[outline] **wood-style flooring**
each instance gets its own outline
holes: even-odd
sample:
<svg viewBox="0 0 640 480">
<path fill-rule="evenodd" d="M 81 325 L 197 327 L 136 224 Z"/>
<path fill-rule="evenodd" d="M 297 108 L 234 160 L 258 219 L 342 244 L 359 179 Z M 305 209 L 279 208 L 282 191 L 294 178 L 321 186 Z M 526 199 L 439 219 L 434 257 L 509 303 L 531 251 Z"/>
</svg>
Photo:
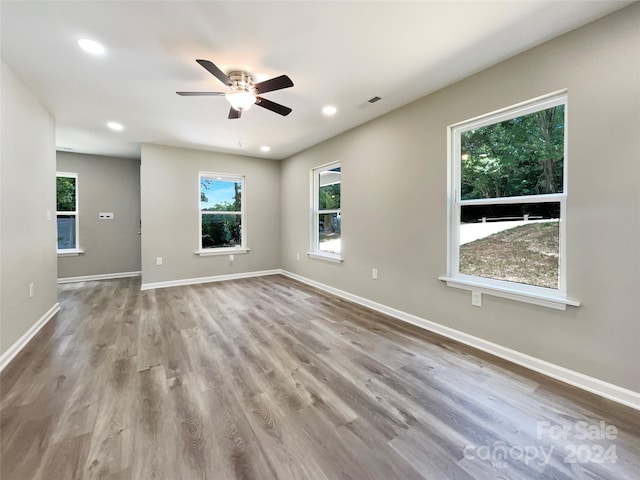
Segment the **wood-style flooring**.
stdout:
<svg viewBox="0 0 640 480">
<path fill-rule="evenodd" d="M 60 285 L 61 311 L 1 374 L 1 480 L 123 479 L 142 480 L 240 479 L 379 480 L 470 479 L 640 479 L 640 413 L 283 277 L 272 276 L 140 292 L 139 278 Z"/>
</svg>

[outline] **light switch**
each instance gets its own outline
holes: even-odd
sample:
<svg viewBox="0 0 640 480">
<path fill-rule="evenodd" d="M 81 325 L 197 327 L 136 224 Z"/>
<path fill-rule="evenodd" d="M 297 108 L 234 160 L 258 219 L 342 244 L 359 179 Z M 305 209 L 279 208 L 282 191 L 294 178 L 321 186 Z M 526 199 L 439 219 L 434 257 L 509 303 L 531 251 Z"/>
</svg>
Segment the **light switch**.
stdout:
<svg viewBox="0 0 640 480">
<path fill-rule="evenodd" d="M 472 291 L 472 305 L 474 306 L 481 307 L 482 305 L 482 296 L 481 292 L 477 291 Z"/>
</svg>

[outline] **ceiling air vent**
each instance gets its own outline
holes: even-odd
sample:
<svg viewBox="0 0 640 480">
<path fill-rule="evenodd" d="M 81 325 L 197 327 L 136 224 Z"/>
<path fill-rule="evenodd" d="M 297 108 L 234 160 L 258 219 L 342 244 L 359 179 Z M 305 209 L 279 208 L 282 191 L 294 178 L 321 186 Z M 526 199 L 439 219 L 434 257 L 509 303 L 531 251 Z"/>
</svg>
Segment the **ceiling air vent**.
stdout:
<svg viewBox="0 0 640 480">
<path fill-rule="evenodd" d="M 381 100 L 381 97 L 377 96 L 375 96 L 357 106 L 360 109 L 364 109 L 369 107 L 373 104 Z"/>
</svg>

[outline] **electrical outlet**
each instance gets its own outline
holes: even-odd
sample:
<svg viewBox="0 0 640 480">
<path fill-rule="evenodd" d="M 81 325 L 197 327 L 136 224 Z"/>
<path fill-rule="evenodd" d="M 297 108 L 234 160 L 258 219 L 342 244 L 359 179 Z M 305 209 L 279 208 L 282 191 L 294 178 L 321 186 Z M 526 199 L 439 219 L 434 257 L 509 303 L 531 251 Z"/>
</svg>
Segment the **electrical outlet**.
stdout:
<svg viewBox="0 0 640 480">
<path fill-rule="evenodd" d="M 229 256 L 229 263 L 233 263 L 235 260 L 235 258 L 233 254 L 232 254 L 230 255 Z"/>
<path fill-rule="evenodd" d="M 29 298 L 33 298 L 35 293 L 34 288 L 34 283 L 30 283 L 29 286 Z"/>
<path fill-rule="evenodd" d="M 482 296 L 481 292 L 477 291 L 472 291 L 472 297 L 471 295 L 472 305 L 474 306 L 481 307 L 482 305 Z"/>
<path fill-rule="evenodd" d="M 114 215 L 113 212 L 99 212 L 99 219 L 104 220 L 110 220 L 114 219 Z"/>
<path fill-rule="evenodd" d="M 163 257 L 158 256 L 160 257 L 156 257 L 156 265 L 159 266 L 163 265 Z"/>
<path fill-rule="evenodd" d="M 377 280 L 378 278 L 378 269 L 376 268 L 372 268 L 372 279 Z"/>
</svg>

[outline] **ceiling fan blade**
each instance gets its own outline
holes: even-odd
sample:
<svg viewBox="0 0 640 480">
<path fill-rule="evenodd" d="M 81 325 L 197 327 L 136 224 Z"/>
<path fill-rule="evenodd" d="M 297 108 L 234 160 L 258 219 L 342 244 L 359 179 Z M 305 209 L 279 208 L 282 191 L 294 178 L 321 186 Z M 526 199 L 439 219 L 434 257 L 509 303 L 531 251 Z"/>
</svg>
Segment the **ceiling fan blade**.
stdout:
<svg viewBox="0 0 640 480">
<path fill-rule="evenodd" d="M 261 107 L 274 112 L 283 116 L 285 116 L 291 113 L 292 109 L 288 107 L 282 105 L 271 101 L 261 97 L 256 97 L 256 105 L 261 106 Z"/>
<path fill-rule="evenodd" d="M 223 92 L 188 92 L 180 91 L 175 93 L 179 94 L 177 95 L 184 96 L 223 96 L 226 94 Z"/>
<path fill-rule="evenodd" d="M 227 85 L 231 85 L 232 83 L 228 76 L 223 72 L 214 64 L 211 61 L 199 59 L 195 61 L 198 63 L 223 83 Z"/>
<path fill-rule="evenodd" d="M 254 85 L 257 93 L 262 94 L 268 92 L 286 88 L 293 87 L 294 85 L 291 79 L 286 75 L 281 75 L 281 76 L 260 82 Z"/>
<path fill-rule="evenodd" d="M 231 107 L 228 115 L 228 119 L 237 119 L 241 117 L 241 112 L 232 108 Z"/>
</svg>

